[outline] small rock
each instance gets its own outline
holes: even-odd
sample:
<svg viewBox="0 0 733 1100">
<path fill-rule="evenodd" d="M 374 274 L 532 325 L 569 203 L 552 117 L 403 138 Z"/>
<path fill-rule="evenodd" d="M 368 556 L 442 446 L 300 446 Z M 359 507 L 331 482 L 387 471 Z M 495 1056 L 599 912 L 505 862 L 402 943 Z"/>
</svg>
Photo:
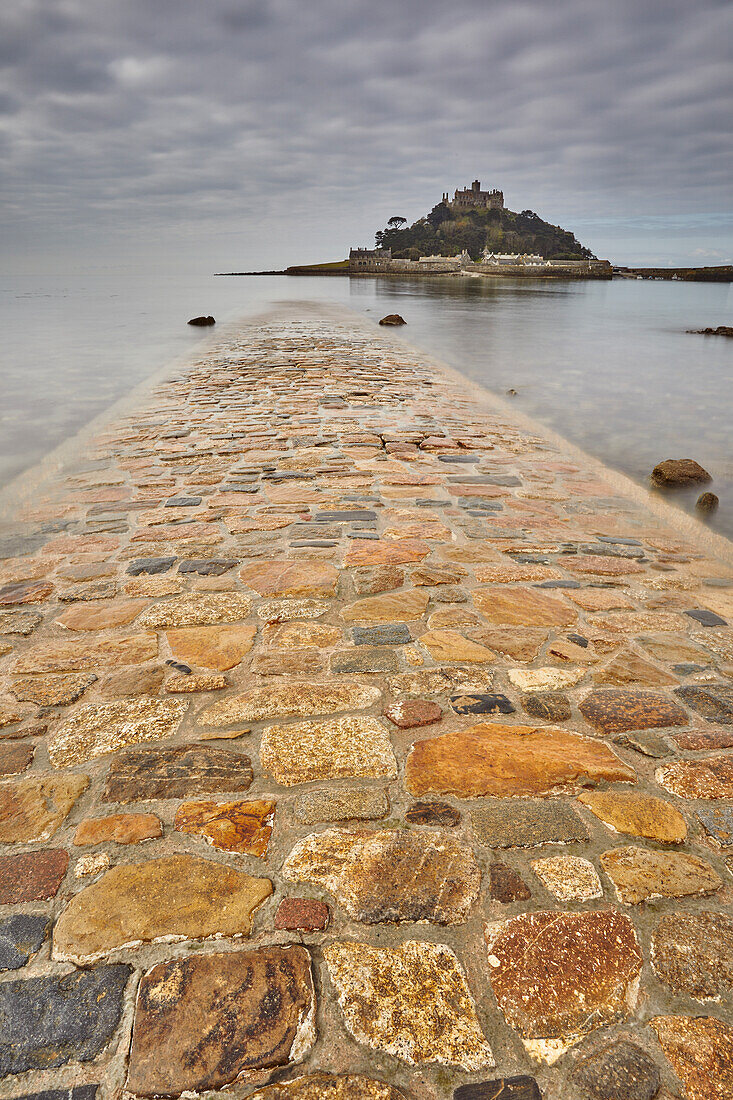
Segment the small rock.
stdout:
<svg viewBox="0 0 733 1100">
<path fill-rule="evenodd" d="M 722 880 L 710 865 L 697 857 L 684 853 L 652 850 L 635 846 L 607 850 L 600 857 L 603 869 L 612 880 L 619 898 L 624 904 L 634 905 L 654 897 L 675 897 L 702 896 L 714 893 L 723 885 Z"/>
<path fill-rule="evenodd" d="M 389 314 L 382 318 L 379 322 L 380 325 L 387 326 L 400 326 L 406 324 L 406 321 L 398 314 Z"/>
<path fill-rule="evenodd" d="M 117 814 L 95 819 L 84 819 L 77 828 L 74 838 L 74 845 L 85 846 L 111 842 L 119 844 L 135 844 L 162 836 L 163 832 L 161 820 L 153 813 L 141 813 L 139 814 Z"/>
<path fill-rule="evenodd" d="M 111 861 L 108 853 L 104 852 L 100 852 L 83 856 L 78 860 L 74 869 L 74 875 L 78 878 L 95 875 L 107 870 L 110 866 Z"/>
<path fill-rule="evenodd" d="M 15 905 L 23 902 L 45 900 L 55 897 L 68 867 L 69 855 L 64 849 L 54 849 L 18 854 L 0 858 L 0 905 Z"/>
<path fill-rule="evenodd" d="M 508 1078 L 494 1079 L 490 1081 L 460 1086 L 454 1091 L 453 1100 L 543 1100 L 536 1079 L 525 1075 Z"/>
<path fill-rule="evenodd" d="M 481 1029 L 464 972 L 452 950 L 441 943 L 408 941 L 395 948 L 377 948 L 365 943 L 345 941 L 329 944 L 324 950 L 324 956 L 348 1030 L 356 1040 L 375 1050 L 388 1053 L 411 1065 L 433 1062 L 460 1067 L 470 1072 L 495 1065 L 491 1049 Z"/>
<path fill-rule="evenodd" d="M 663 1051 L 674 1071 L 683 1083 L 689 1100 L 721 1100 L 725 1097 L 733 1095 L 733 1027 L 714 1017 L 656 1016 L 649 1021 L 657 1036 Z"/>
<path fill-rule="evenodd" d="M 586 901 L 603 896 L 603 890 L 597 873 L 591 861 L 575 856 L 555 856 L 544 859 L 531 861 L 531 867 L 547 890 L 561 901 Z"/>
<path fill-rule="evenodd" d="M 456 714 L 483 714 L 500 713 L 505 714 L 514 713 L 516 708 L 504 694 L 498 693 L 484 693 L 477 692 L 451 696 L 451 705 Z"/>
<path fill-rule="evenodd" d="M 517 901 L 525 901 L 531 899 L 531 892 L 519 874 L 507 864 L 496 859 L 490 866 L 490 894 L 491 898 L 503 904 L 507 904 Z"/>
<path fill-rule="evenodd" d="M 716 494 L 709 492 L 705 492 L 699 496 L 696 502 L 696 509 L 701 513 L 708 515 L 713 513 L 719 508 L 719 499 Z"/>
<path fill-rule="evenodd" d="M 0 971 L 19 969 L 25 965 L 33 954 L 39 950 L 44 941 L 52 920 L 46 915 L 27 913 L 19 913 L 0 919 Z"/>
<path fill-rule="evenodd" d="M 703 911 L 695 913 L 672 913 L 663 915 L 652 937 L 651 952 L 652 966 L 657 976 L 674 993 L 685 993 L 699 1001 L 730 999 L 733 992 L 733 919 L 724 913 Z"/>
<path fill-rule="evenodd" d="M 187 323 L 190 325 L 198 327 L 206 327 L 214 325 L 215 321 L 214 317 L 209 315 L 207 316 L 202 315 L 190 319 Z"/>
<path fill-rule="evenodd" d="M 275 917 L 274 926 L 275 930 L 308 932 L 323 931 L 327 929 L 330 919 L 330 911 L 327 904 L 319 900 L 296 897 L 286 897 L 280 902 Z"/>
<path fill-rule="evenodd" d="M 265 857 L 272 833 L 276 804 L 272 799 L 228 802 L 200 801 L 182 803 L 177 809 L 173 827 L 181 833 L 200 835 L 217 850 L 249 854 L 261 858 Z"/>
<path fill-rule="evenodd" d="M 394 725 L 401 729 L 416 728 L 436 723 L 442 719 L 442 709 L 437 703 L 426 700 L 402 700 L 391 704 L 386 709 L 384 714 Z"/>
<path fill-rule="evenodd" d="M 656 465 L 651 473 L 651 479 L 654 484 L 661 487 L 672 487 L 693 485 L 712 481 L 712 476 L 693 459 L 667 459 Z"/>
<path fill-rule="evenodd" d="M 573 1072 L 573 1080 L 595 1100 L 652 1100 L 657 1094 L 661 1084 L 660 1070 L 650 1057 L 639 1046 L 621 1038 L 580 1061 Z"/>
<path fill-rule="evenodd" d="M 542 719 L 547 721 L 564 722 L 571 718 L 571 707 L 568 697 L 562 693 L 553 691 L 527 694 L 521 700 L 522 707 L 526 713 L 535 718 Z"/>
<path fill-rule="evenodd" d="M 129 750 L 116 756 L 111 763 L 103 797 L 106 802 L 134 802 L 152 799 L 168 799 L 189 797 L 209 793 L 246 791 L 252 782 L 253 774 L 250 757 L 219 747 L 191 743 L 162 748 L 145 748 Z"/>
<path fill-rule="evenodd" d="M 590 837 L 587 827 L 575 810 L 565 801 L 557 799 L 526 799 L 494 799 L 470 813 L 474 835 L 479 843 L 491 848 L 534 847 L 549 843 L 587 842 Z"/>
<path fill-rule="evenodd" d="M 389 812 L 390 806 L 386 790 L 382 788 L 345 788 L 341 790 L 325 791 L 313 791 L 297 796 L 295 803 L 295 817 L 300 823 L 308 825 L 326 821 L 375 820 L 386 817 Z"/>
<path fill-rule="evenodd" d="M 330 1075 L 317 1073 L 312 1075 L 300 1076 L 290 1081 L 273 1084 L 259 1090 L 250 1096 L 248 1100 L 406 1100 L 406 1096 L 401 1090 L 377 1080 L 359 1075 Z"/>
<path fill-rule="evenodd" d="M 261 738 L 260 755 L 262 766 L 284 787 L 318 780 L 348 778 L 394 778 L 397 773 L 397 764 L 386 727 L 377 719 L 369 717 L 347 717 L 330 720 L 301 722 L 283 726 L 268 726 Z"/>
<path fill-rule="evenodd" d="M 687 827 L 684 817 L 673 805 L 659 798 L 628 792 L 607 790 L 581 793 L 577 798 L 597 817 L 616 832 L 660 841 L 666 843 L 681 843 L 687 837 Z"/>
<path fill-rule="evenodd" d="M 409 824 L 429 826 L 455 827 L 461 822 L 461 813 L 448 803 L 433 801 L 419 801 L 412 804 L 405 813 L 405 819 Z"/>
<path fill-rule="evenodd" d="M 54 775 L 33 774 L 27 777 L 0 784 L 0 843 L 33 843 L 46 840 L 53 836 L 89 784 L 89 776 L 76 774 Z"/>
</svg>

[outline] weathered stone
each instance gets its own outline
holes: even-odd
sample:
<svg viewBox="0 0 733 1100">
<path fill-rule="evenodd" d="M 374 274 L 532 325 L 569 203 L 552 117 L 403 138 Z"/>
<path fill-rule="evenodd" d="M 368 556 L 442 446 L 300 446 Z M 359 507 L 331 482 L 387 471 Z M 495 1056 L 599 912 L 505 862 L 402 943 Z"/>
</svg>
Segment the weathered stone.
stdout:
<svg viewBox="0 0 733 1100">
<path fill-rule="evenodd" d="M 733 730 L 695 729 L 690 731 L 671 735 L 673 740 L 681 749 L 698 751 L 703 750 L 712 750 L 729 748 L 733 747 Z"/>
<path fill-rule="evenodd" d="M 300 559 L 294 560 L 283 559 L 281 560 L 259 560 L 240 569 L 239 575 L 245 585 L 262 596 L 277 597 L 289 596 L 298 597 L 329 597 L 334 595 L 339 574 L 337 569 L 331 564 L 325 561 Z"/>
<path fill-rule="evenodd" d="M 375 1050 L 388 1053 L 411 1065 L 433 1062 L 459 1066 L 468 1071 L 475 1071 L 494 1064 L 492 1052 L 481 1030 L 464 972 L 452 950 L 444 944 L 408 941 L 395 948 L 376 948 L 364 943 L 346 941 L 329 944 L 324 950 L 324 955 L 348 1029 L 355 1039 Z"/>
<path fill-rule="evenodd" d="M 281 901 L 275 916 L 274 930 L 308 932 L 325 931 L 330 921 L 330 911 L 328 905 L 321 901 L 296 897 L 286 897 Z"/>
<path fill-rule="evenodd" d="M 576 1067 L 573 1073 L 573 1080 L 594 1100 L 652 1100 L 658 1093 L 661 1083 L 661 1075 L 658 1067 L 645 1051 L 634 1043 L 621 1039 L 584 1058 Z"/>
<path fill-rule="evenodd" d="M 454 1091 L 452 1100 L 543 1100 L 536 1079 L 524 1075 L 507 1078 L 497 1078 L 490 1081 L 461 1086 Z"/>
<path fill-rule="evenodd" d="M 0 784 L 0 843 L 32 843 L 48 840 L 57 830 L 69 813 L 77 800 L 90 783 L 87 775 L 67 775 L 63 776 L 35 774 L 30 776 Z"/>
<path fill-rule="evenodd" d="M 524 692 L 546 692 L 559 691 L 572 687 L 582 680 L 585 674 L 585 669 L 561 669 L 550 667 L 535 669 L 509 669 L 507 675 L 512 684 Z"/>
<path fill-rule="evenodd" d="M 526 901 L 531 897 L 531 893 L 519 874 L 507 864 L 498 860 L 493 860 L 490 866 L 490 895 L 492 899 L 503 904 L 507 904 L 517 901 Z"/>
<path fill-rule="evenodd" d="M 524 661 L 531 661 L 536 658 L 542 645 L 546 640 L 548 631 L 529 627 L 516 628 L 509 626 L 495 626 L 470 629 L 470 636 L 476 641 L 494 651 L 515 660 Z M 429 625 L 433 625 L 435 616 L 431 616 Z"/>
<path fill-rule="evenodd" d="M 124 803 L 155 799 L 170 799 L 210 793 L 248 790 L 253 776 L 250 757 L 227 749 L 193 743 L 163 748 L 133 749 L 116 757 L 111 764 L 103 797 L 103 801 Z"/>
<path fill-rule="evenodd" d="M 210 558 L 212 559 L 191 559 L 180 562 L 178 570 L 179 574 L 194 573 L 204 576 L 220 576 L 227 572 L 239 563 L 235 560 Z"/>
<path fill-rule="evenodd" d="M 589 840 L 589 832 L 581 818 L 567 802 L 554 799 L 549 800 L 527 799 L 495 799 L 471 812 L 472 829 L 478 842 L 492 848 L 533 847 L 549 843 L 564 843 Z"/>
<path fill-rule="evenodd" d="M 69 857 L 65 850 L 58 849 L 29 852 L 0 858 L 0 904 L 11 905 L 32 901 L 46 900 L 55 896 L 68 867 Z"/>
<path fill-rule="evenodd" d="M 428 594 L 418 589 L 409 589 L 403 591 L 366 597 L 342 608 L 340 613 L 342 618 L 349 623 L 358 622 L 395 623 L 420 619 L 425 612 L 429 599 Z"/>
<path fill-rule="evenodd" d="M 334 674 L 391 673 L 397 672 L 400 667 L 400 661 L 393 649 L 385 647 L 360 647 L 350 650 L 340 651 L 331 655 L 330 664 L 330 671 Z"/>
<path fill-rule="evenodd" d="M 222 690 L 229 686 L 228 678 L 220 674 L 191 674 L 187 673 L 179 676 L 170 677 L 165 683 L 165 690 L 167 694 L 187 694 Z"/>
<path fill-rule="evenodd" d="M 473 590 L 472 595 L 474 603 L 491 623 L 516 625 L 532 627 L 551 626 L 559 627 L 572 625 L 577 617 L 577 612 L 572 608 L 558 599 L 548 596 L 534 589 L 517 586 L 510 589 L 490 588 Z"/>
<path fill-rule="evenodd" d="M 467 570 L 460 565 L 424 564 L 411 571 L 410 578 L 412 585 L 421 586 L 451 585 L 459 582 L 463 578 L 467 576 Z"/>
<path fill-rule="evenodd" d="M 11 693 L 20 701 L 32 702 L 40 706 L 65 706 L 77 701 L 86 690 L 98 679 L 94 673 L 67 673 L 65 674 L 51 674 L 16 678 L 10 685 Z"/>
<path fill-rule="evenodd" d="M 634 1007 L 642 957 L 632 922 L 615 909 L 576 913 L 538 912 L 521 915 L 486 927 L 492 990 L 508 1024 L 517 1030 L 531 1058 L 551 1064 L 585 1034 L 623 1018 Z"/>
<path fill-rule="evenodd" d="M 329 648 L 339 643 L 343 637 L 342 631 L 338 627 L 312 622 L 288 622 L 288 623 L 268 625 L 264 629 L 264 639 L 266 643 L 280 650 L 303 649 L 322 649 Z"/>
<path fill-rule="evenodd" d="M 110 842 L 121 844 L 136 844 L 146 840 L 158 838 L 163 835 L 162 822 L 155 814 L 117 814 L 101 818 L 88 818 L 81 822 L 76 831 L 73 843 L 78 846 L 84 846 Z"/>
<path fill-rule="evenodd" d="M 126 1089 L 134 1095 L 147 1097 L 189 1095 L 220 1089 L 236 1081 L 261 1081 L 264 1072 L 302 1061 L 314 1043 L 316 1003 L 308 951 L 300 946 L 268 946 L 255 950 L 191 956 L 157 964 L 142 977 L 137 997 Z"/>
<path fill-rule="evenodd" d="M 143 557 L 130 562 L 125 573 L 135 577 L 145 574 L 153 575 L 166 573 L 172 567 L 175 562 L 175 557 Z"/>
<path fill-rule="evenodd" d="M 271 799 L 228 802 L 200 801 L 182 803 L 176 811 L 174 826 L 179 832 L 200 835 L 212 846 L 223 851 L 245 853 L 263 858 L 266 854 L 272 832 L 276 803 Z"/>
<path fill-rule="evenodd" d="M 7 745 L 0 745 L 0 777 L 6 777 L 20 774 L 28 768 L 32 762 L 35 754 L 35 746 L 31 744 L 18 743 Z M 0 794 L 0 804 L 3 798 Z"/>
<path fill-rule="evenodd" d="M 522 707 L 530 716 L 548 721 L 564 722 L 571 718 L 571 709 L 569 700 L 564 694 L 557 692 L 539 692 L 525 695 L 522 699 Z"/>
<path fill-rule="evenodd" d="M 66 1088 L 51 1089 L 36 1093 L 27 1094 L 19 1098 L 19 1100 L 95 1100 L 96 1095 L 99 1087 L 97 1084 L 89 1084 Z"/>
<path fill-rule="evenodd" d="M 656 781 L 667 790 L 681 798 L 690 799 L 726 799 L 733 798 L 733 757 L 727 754 L 708 757 L 700 760 L 681 760 L 658 768 L 655 774 Z"/>
<path fill-rule="evenodd" d="M 290 1081 L 270 1085 L 251 1095 L 249 1100 L 406 1100 L 405 1094 L 401 1090 L 377 1080 L 358 1075 L 337 1076 L 317 1073 L 312 1075 L 301 1076 Z"/>
<path fill-rule="evenodd" d="M 83 707 L 54 731 L 48 742 L 48 753 L 51 764 L 57 768 L 69 767 L 143 741 L 173 737 L 188 705 L 182 701 L 141 697 L 133 699 Z"/>
<path fill-rule="evenodd" d="M 56 620 L 57 625 L 72 631 L 93 631 L 107 629 L 130 623 L 140 614 L 147 605 L 147 601 L 143 599 L 129 599 L 127 600 L 94 602 L 90 604 L 78 603 L 64 612 Z"/>
<path fill-rule="evenodd" d="M 606 745 L 564 730 L 484 723 L 414 744 L 406 761 L 405 780 L 407 789 L 416 796 L 432 791 L 467 798 L 471 797 L 567 793 L 603 780 L 634 782 L 635 774 Z"/>
<path fill-rule="evenodd" d="M 276 676 L 311 674 L 324 672 L 325 666 L 325 659 L 322 651 L 315 648 L 306 648 L 283 650 L 269 650 L 257 653 L 253 658 L 250 668 L 251 672 L 259 676 Z"/>
<path fill-rule="evenodd" d="M 428 626 L 432 629 L 450 629 L 467 630 L 473 639 L 483 642 L 481 638 L 476 638 L 476 631 L 482 624 L 482 617 L 475 611 L 470 609 L 466 606 L 448 606 L 438 608 L 431 613 L 428 618 Z"/>
<path fill-rule="evenodd" d="M 591 812 L 615 832 L 656 840 L 667 843 L 681 843 L 687 837 L 687 825 L 681 813 L 669 803 L 656 797 L 631 792 L 606 790 L 581 793 L 578 798 Z"/>
<path fill-rule="evenodd" d="M 459 811 L 448 803 L 433 801 L 414 802 L 405 813 L 405 819 L 409 824 L 429 826 L 454 827 L 460 823 L 461 815 Z"/>
<path fill-rule="evenodd" d="M 353 709 L 358 710 L 373 707 L 381 698 L 380 688 L 354 683 L 315 683 L 305 681 L 254 688 L 243 694 L 231 696 L 206 708 L 198 716 L 198 723 L 219 729 L 238 722 L 283 717 L 301 717 L 330 714 Z"/>
<path fill-rule="evenodd" d="M 0 971 L 20 969 L 29 961 L 30 957 L 38 951 L 43 943 L 51 923 L 50 918 L 44 915 L 27 913 L 18 913 L 0 919 Z"/>
<path fill-rule="evenodd" d="M 500 713 L 505 714 L 514 713 L 516 708 L 506 696 L 500 693 L 476 692 L 472 693 L 466 692 L 460 695 L 451 696 L 451 706 L 456 714 L 485 714 Z"/>
<path fill-rule="evenodd" d="M 98 852 L 82 855 L 77 861 L 74 868 L 74 873 L 76 878 L 97 875 L 107 870 L 111 864 L 111 860 L 110 855 L 106 852 Z"/>
<path fill-rule="evenodd" d="M 193 665 L 220 671 L 225 671 L 234 667 L 251 651 L 256 634 L 256 626 L 241 624 L 224 624 L 175 629 L 166 632 L 166 637 L 174 656 Z"/>
<path fill-rule="evenodd" d="M 8 584 L 0 588 L 0 606 L 11 606 L 43 602 L 53 593 L 53 585 L 47 582 L 37 581 L 27 581 Z"/>
<path fill-rule="evenodd" d="M 718 722 L 722 724 L 733 724 L 733 688 L 730 684 L 716 683 L 703 686 L 685 686 L 674 690 L 676 695 L 688 706 L 700 714 L 708 721 Z"/>
<path fill-rule="evenodd" d="M 680 897 L 708 895 L 716 892 L 723 884 L 721 878 L 707 862 L 686 853 L 661 851 L 632 846 L 605 851 L 600 858 L 603 869 L 613 882 L 619 899 L 626 905 L 637 904 L 650 898 L 661 897 Z"/>
<path fill-rule="evenodd" d="M 248 596 L 234 591 L 220 594 L 187 594 L 152 605 L 139 619 L 140 626 L 156 629 L 165 629 L 238 622 L 247 617 L 251 610 L 252 602 Z"/>
<path fill-rule="evenodd" d="M 692 913 L 672 913 L 663 915 L 653 934 L 650 953 L 652 966 L 658 978 L 675 994 L 684 993 L 700 1001 L 730 999 L 733 992 L 733 919 L 724 913 L 703 911 Z"/>
<path fill-rule="evenodd" d="M 404 571 L 393 565 L 386 564 L 356 570 L 353 576 L 354 586 L 358 595 L 370 595 L 402 587 L 405 578 Z"/>
<path fill-rule="evenodd" d="M 30 635 L 42 621 L 43 617 L 40 613 L 32 611 L 2 611 L 0 615 L 0 635 L 11 635 L 16 634 L 24 636 Z"/>
<path fill-rule="evenodd" d="M 261 739 L 260 754 L 263 769 L 271 773 L 277 782 L 284 786 L 329 779 L 369 777 L 380 778 L 395 778 L 397 767 L 387 729 L 378 719 L 366 717 L 345 717 L 318 722 L 312 721 L 280 726 L 270 726 L 264 732 Z"/>
<path fill-rule="evenodd" d="M 430 552 L 432 548 L 428 543 L 418 539 L 405 538 L 396 541 L 376 540 L 353 540 L 347 550 L 344 561 L 345 566 L 363 566 L 396 565 L 412 562 L 422 561 Z"/>
<path fill-rule="evenodd" d="M 659 669 L 633 652 L 623 651 L 618 654 L 603 668 L 593 673 L 593 680 L 597 683 L 617 685 L 622 687 L 628 684 L 639 683 L 651 686 L 664 686 L 678 683 L 677 678 Z"/>
<path fill-rule="evenodd" d="M 319 618 L 332 609 L 327 602 L 307 599 L 274 599 L 263 601 L 257 608 L 257 616 L 268 624 L 278 624 L 294 620 L 310 620 Z"/>
<path fill-rule="evenodd" d="M 122 1015 L 124 991 L 132 968 L 121 964 L 97 967 L 64 975 L 53 975 L 0 983 L 0 1078 L 33 1070 L 45 1070 L 73 1062 L 88 1062 L 100 1054 L 112 1039 Z"/>
<path fill-rule="evenodd" d="M 53 958 L 82 965 L 100 958 L 119 948 L 148 942 L 204 939 L 214 936 L 249 935 L 253 913 L 272 892 L 270 879 L 256 878 L 219 863 L 188 855 L 174 855 L 142 862 L 114 867 L 72 899 L 56 922 L 53 937 Z"/>
<path fill-rule="evenodd" d="M 659 734 L 652 731 L 630 731 L 614 737 L 614 743 L 618 745 L 623 746 L 648 757 L 660 759 L 670 755 L 669 747 L 665 739 Z"/>
<path fill-rule="evenodd" d="M 70 672 L 105 666 L 140 664 L 157 657 L 158 645 L 155 634 L 143 633 L 120 638 L 112 638 L 92 643 L 81 640 L 56 642 L 34 647 L 14 661 L 13 672 L 17 674 L 37 674 L 49 672 Z"/>
<path fill-rule="evenodd" d="M 433 659 L 437 661 L 450 661 L 485 664 L 495 661 L 495 655 L 488 649 L 466 638 L 458 632 L 445 629 L 432 629 L 427 631 L 419 637 L 420 644 L 426 648 Z"/>
<path fill-rule="evenodd" d="M 581 713 L 592 726 L 604 735 L 620 733 L 630 730 L 686 725 L 689 719 L 684 709 L 660 693 L 638 689 L 594 689 L 579 704 Z"/>
<path fill-rule="evenodd" d="M 565 568 L 572 573 L 589 574 L 601 576 L 620 576 L 644 571 L 644 567 L 636 561 L 603 555 L 586 554 L 567 558 L 563 563 Z"/>
<path fill-rule="evenodd" d="M 678 1078 L 683 1082 L 688 1100 L 720 1100 L 727 1095 L 733 1095 L 733 1027 L 714 1017 L 656 1016 L 649 1021 L 657 1036 L 662 1049 Z"/>
<path fill-rule="evenodd" d="M 409 628 L 403 623 L 395 623 L 393 624 L 383 624 L 371 627 L 354 627 L 352 632 L 355 645 L 400 645 L 407 644 L 413 640 Z"/>
<path fill-rule="evenodd" d="M 425 834 L 404 830 L 386 830 L 374 832 L 351 832 L 335 828 L 305 838 L 297 843 L 283 865 L 282 875 L 290 881 L 314 883 L 333 894 L 354 920 L 369 924 L 385 922 L 426 921 L 441 924 L 465 923 L 478 895 L 481 875 L 472 852 L 446 832 Z"/>
<path fill-rule="evenodd" d="M 724 849 L 733 846 L 733 809 L 726 806 L 712 806 L 710 807 L 701 807 L 696 809 L 697 816 L 706 831 L 715 843 Z"/>
<path fill-rule="evenodd" d="M 531 861 L 531 867 L 546 889 L 561 901 L 586 901 L 603 896 L 603 890 L 597 873 L 592 863 L 584 858 L 573 856 L 556 856 L 543 859 Z"/>
<path fill-rule="evenodd" d="M 389 679 L 389 687 L 393 694 L 413 696 L 450 694 L 459 691 L 481 692 L 490 689 L 493 681 L 493 672 L 483 667 L 468 669 L 450 667 L 415 670 L 399 674 Z"/>
<path fill-rule="evenodd" d="M 390 806 L 386 790 L 382 788 L 346 788 L 327 791 L 313 791 L 298 795 L 295 801 L 295 819 L 303 824 L 310 825 L 325 821 L 376 820 L 383 818 L 389 813 Z"/>
<path fill-rule="evenodd" d="M 438 704 L 428 700 L 421 700 L 407 701 L 403 700 L 390 704 L 383 713 L 394 725 L 401 729 L 417 728 L 438 722 L 442 717 L 442 709 Z"/>
</svg>

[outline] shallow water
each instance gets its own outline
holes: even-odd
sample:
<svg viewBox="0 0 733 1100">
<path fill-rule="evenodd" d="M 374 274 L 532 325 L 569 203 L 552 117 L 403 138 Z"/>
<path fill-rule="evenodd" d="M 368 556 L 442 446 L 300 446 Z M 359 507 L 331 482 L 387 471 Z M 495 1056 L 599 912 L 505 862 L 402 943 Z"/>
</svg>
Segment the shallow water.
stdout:
<svg viewBox="0 0 733 1100">
<path fill-rule="evenodd" d="M 0 322 L 3 334 L 0 403 L 0 484 L 6 483 L 176 356 L 205 349 L 212 332 L 188 328 L 185 320 L 198 313 L 213 313 L 220 322 L 246 315 L 283 300 L 334 300 L 375 319 L 388 312 L 399 312 L 409 321 L 404 337 L 441 358 L 472 379 L 501 395 L 513 387 L 517 408 L 547 424 L 597 457 L 644 483 L 655 462 L 667 457 L 694 457 L 710 471 L 722 506 L 710 525 L 733 537 L 733 460 L 730 425 L 733 402 L 733 339 L 687 335 L 684 330 L 732 323 L 733 292 L 729 285 L 615 280 L 611 282 L 526 282 L 462 278 L 411 279 L 174 276 L 169 278 L 107 274 L 94 276 L 18 277 L 0 279 Z M 692 510 L 697 491 L 672 498 Z"/>
</svg>

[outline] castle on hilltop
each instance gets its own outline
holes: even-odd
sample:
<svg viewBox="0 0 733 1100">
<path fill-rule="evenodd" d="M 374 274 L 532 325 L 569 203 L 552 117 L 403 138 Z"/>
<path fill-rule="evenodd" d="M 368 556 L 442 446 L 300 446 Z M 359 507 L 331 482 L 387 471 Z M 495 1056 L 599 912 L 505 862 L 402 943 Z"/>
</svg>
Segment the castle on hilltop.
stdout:
<svg viewBox="0 0 733 1100">
<path fill-rule="evenodd" d="M 474 180 L 470 188 L 455 191 L 453 201 L 449 200 L 448 192 L 443 194 L 442 202 L 452 208 L 465 209 L 475 208 L 486 209 L 504 209 L 504 199 L 502 191 L 495 189 L 488 191 L 481 190 L 481 184 L 479 180 Z"/>
</svg>

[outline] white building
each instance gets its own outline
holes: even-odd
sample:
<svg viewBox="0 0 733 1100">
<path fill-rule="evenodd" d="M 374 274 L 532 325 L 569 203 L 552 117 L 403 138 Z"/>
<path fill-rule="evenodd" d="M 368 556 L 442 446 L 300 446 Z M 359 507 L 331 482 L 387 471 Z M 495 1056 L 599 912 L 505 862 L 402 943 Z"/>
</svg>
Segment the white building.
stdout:
<svg viewBox="0 0 733 1100">
<path fill-rule="evenodd" d="M 482 262 L 486 264 L 514 265 L 537 266 L 545 266 L 548 262 L 542 256 L 535 254 L 506 254 L 491 252 L 488 247 L 484 249 L 482 256 Z"/>
</svg>

